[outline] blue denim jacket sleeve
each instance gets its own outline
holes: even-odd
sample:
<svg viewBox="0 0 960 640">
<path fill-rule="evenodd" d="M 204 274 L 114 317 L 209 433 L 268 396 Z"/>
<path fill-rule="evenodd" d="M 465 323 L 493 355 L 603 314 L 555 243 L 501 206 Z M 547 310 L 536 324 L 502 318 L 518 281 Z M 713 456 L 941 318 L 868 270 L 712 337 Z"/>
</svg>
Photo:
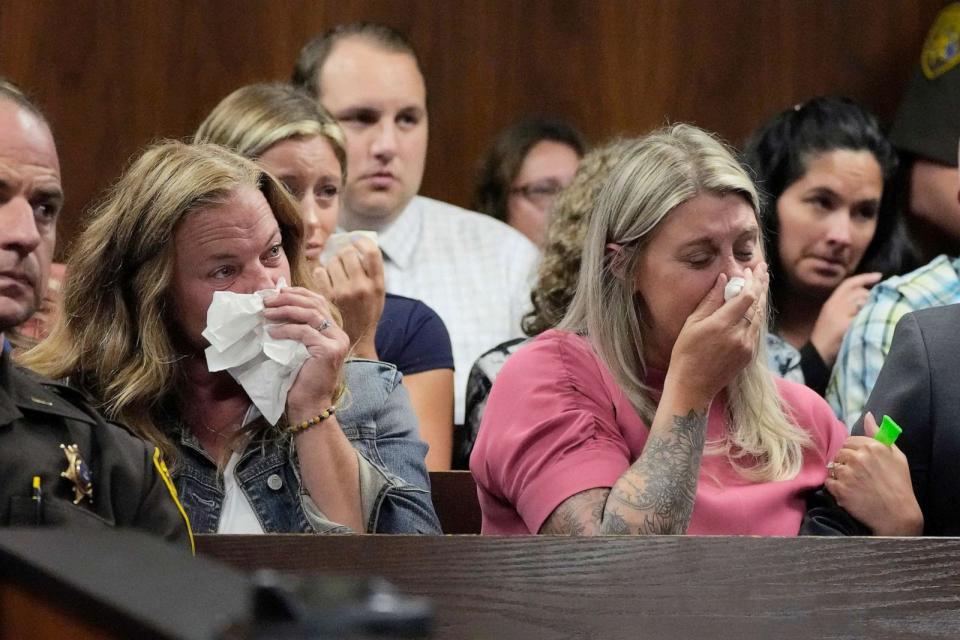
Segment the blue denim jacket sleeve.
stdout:
<svg viewBox="0 0 960 640">
<path fill-rule="evenodd" d="M 418 422 L 405 389 L 401 384 L 402 375 L 390 364 L 360 359 L 348 361 L 344 366 L 345 380 L 349 395 L 338 413 L 338 421 L 355 448 L 397 481 L 387 488 L 377 518 L 376 533 L 413 533 L 440 534 L 441 530 L 432 502 L 429 477 L 425 463 L 427 445 L 419 437 Z"/>
</svg>

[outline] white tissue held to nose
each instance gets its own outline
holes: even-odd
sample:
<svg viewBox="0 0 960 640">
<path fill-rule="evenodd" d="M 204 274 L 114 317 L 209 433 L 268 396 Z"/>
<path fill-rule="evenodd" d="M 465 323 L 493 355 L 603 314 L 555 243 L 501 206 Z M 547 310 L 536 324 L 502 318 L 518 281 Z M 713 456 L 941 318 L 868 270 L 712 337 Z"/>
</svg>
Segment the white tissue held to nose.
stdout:
<svg viewBox="0 0 960 640">
<path fill-rule="evenodd" d="M 740 277 L 732 277 L 726 285 L 724 289 L 724 301 L 728 301 L 740 294 L 745 284 L 745 279 Z"/>
<path fill-rule="evenodd" d="M 365 237 L 379 246 L 377 232 L 366 230 L 357 230 L 350 232 L 340 232 L 332 234 L 328 237 L 321 253 L 318 257 L 318 260 L 321 265 L 325 265 L 343 249 L 353 244 L 355 240 L 361 237 Z"/>
<path fill-rule="evenodd" d="M 269 332 L 269 324 L 264 316 L 264 300 L 276 295 L 288 285 L 282 277 L 274 289 L 261 290 L 251 294 L 243 294 L 227 291 L 215 292 L 207 314 L 207 326 L 202 334 L 211 344 L 205 351 L 209 372 L 227 371 L 244 389 L 252 402 L 271 425 L 276 425 L 283 412 L 287 395 L 309 353 L 305 345 L 295 340 L 273 338 Z"/>
</svg>

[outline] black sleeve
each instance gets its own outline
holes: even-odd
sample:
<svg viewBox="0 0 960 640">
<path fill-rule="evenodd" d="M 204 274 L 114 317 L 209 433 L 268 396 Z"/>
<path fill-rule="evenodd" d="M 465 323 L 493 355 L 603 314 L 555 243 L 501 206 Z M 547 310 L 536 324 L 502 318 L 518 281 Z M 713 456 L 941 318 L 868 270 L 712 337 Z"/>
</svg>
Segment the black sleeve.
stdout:
<svg viewBox="0 0 960 640">
<path fill-rule="evenodd" d="M 825 396 L 826 389 L 830 379 L 831 371 L 811 342 L 807 342 L 800 350 L 801 359 L 800 364 L 806 386 L 817 392 L 821 397 Z"/>
<path fill-rule="evenodd" d="M 144 484 L 141 500 L 133 526 L 164 538 L 168 541 L 190 546 L 191 550 L 195 551 L 193 538 L 188 518 L 179 501 L 176 490 L 165 465 L 159 455 L 159 450 L 144 443 L 145 455 L 143 480 Z"/>
<path fill-rule="evenodd" d="M 446 327 L 435 311 L 420 301 L 387 293 L 383 312 L 375 334 L 375 345 L 380 359 L 396 366 L 401 373 L 408 375 L 434 370 L 454 368 L 451 341 Z"/>
<path fill-rule="evenodd" d="M 799 535 L 833 536 L 868 536 L 873 534 L 868 527 L 862 524 L 836 503 L 835 498 L 822 486 L 808 496 L 805 514 L 801 524 Z"/>
</svg>

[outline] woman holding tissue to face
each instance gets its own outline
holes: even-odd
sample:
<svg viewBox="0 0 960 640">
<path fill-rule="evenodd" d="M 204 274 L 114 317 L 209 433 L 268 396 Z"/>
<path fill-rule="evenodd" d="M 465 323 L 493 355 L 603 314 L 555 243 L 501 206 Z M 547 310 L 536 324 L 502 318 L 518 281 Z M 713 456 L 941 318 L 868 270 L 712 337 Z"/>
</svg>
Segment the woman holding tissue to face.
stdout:
<svg viewBox="0 0 960 640">
<path fill-rule="evenodd" d="M 694 126 L 676 125 L 641 138 L 614 167 L 598 198 L 588 226 L 577 291 L 559 327 L 541 334 L 507 361 L 492 388 L 470 464 L 479 486 L 484 533 L 623 534 L 720 534 L 797 535 L 806 509 L 806 497 L 820 487 L 827 476 L 826 466 L 844 442 L 846 431 L 822 398 L 803 386 L 773 377 L 766 366 L 763 337 L 766 324 L 768 275 L 764 260 L 756 189 L 740 164 L 720 142 Z M 742 291 L 725 301 L 723 292 L 732 278 L 743 278 Z"/>
<path fill-rule="evenodd" d="M 850 100 L 839 98 L 817 98 L 782 112 L 761 127 L 747 143 L 744 157 L 768 197 L 762 218 L 771 275 L 772 332 L 800 352 L 799 362 L 804 382 L 823 396 L 845 332 L 868 298 L 870 288 L 884 277 L 900 271 L 897 242 L 904 243 L 895 212 L 880 208 L 884 182 L 893 172 L 897 163 L 893 146 L 884 138 L 874 117 Z"/>
<path fill-rule="evenodd" d="M 275 179 L 251 162 L 217 146 L 164 142 L 147 149 L 129 168 L 91 216 L 68 265 L 64 310 L 49 338 L 24 356 L 29 366 L 81 386 L 101 402 L 107 414 L 162 449 L 195 532 L 243 533 L 280 532 L 439 532 L 423 461 L 425 447 L 416 437 L 415 419 L 393 371 L 376 362 L 343 363 L 350 343 L 333 305 L 314 291 L 304 255 L 303 229 L 296 203 Z M 220 356 L 234 358 L 228 371 L 212 366 L 214 345 L 233 331 L 234 348 Z M 238 307 L 217 319 L 216 307 Z M 300 354 L 285 365 L 283 354 Z M 266 417 L 283 413 L 275 425 Z"/>
<path fill-rule="evenodd" d="M 253 84 L 238 89 L 222 100 L 198 128 L 195 141 L 219 144 L 250 158 L 278 178 L 297 200 L 308 232 L 306 255 L 313 268 L 317 290 L 340 308 L 355 357 L 388 362 L 400 369 L 419 420 L 421 436 L 429 445 L 426 464 L 431 471 L 451 468 L 453 417 L 453 359 L 449 336 L 439 315 L 420 301 L 385 293 L 382 256 L 375 242 L 356 233 L 340 248 L 326 246 L 337 226 L 340 188 L 345 178 L 346 160 L 343 136 L 338 124 L 308 94 L 286 84 Z"/>
</svg>

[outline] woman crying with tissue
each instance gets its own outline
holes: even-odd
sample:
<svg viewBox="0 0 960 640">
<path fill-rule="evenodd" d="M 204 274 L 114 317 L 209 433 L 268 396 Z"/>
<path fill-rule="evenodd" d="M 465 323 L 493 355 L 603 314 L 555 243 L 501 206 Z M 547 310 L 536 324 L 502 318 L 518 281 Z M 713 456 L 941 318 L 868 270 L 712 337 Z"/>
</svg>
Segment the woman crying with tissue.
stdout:
<svg viewBox="0 0 960 640">
<path fill-rule="evenodd" d="M 766 365 L 763 337 L 767 314 L 767 267 L 764 259 L 756 188 L 729 150 L 704 130 L 679 124 L 641 138 L 613 168 L 598 197 L 588 225 L 577 290 L 559 327 L 542 333 L 508 360 L 493 385 L 471 460 L 483 514 L 484 534 L 536 533 L 573 535 L 646 534 L 797 535 L 807 509 L 807 498 L 815 494 L 827 478 L 827 464 L 844 443 L 847 432 L 822 398 L 803 385 L 774 378 Z"/>
<path fill-rule="evenodd" d="M 290 85 L 261 83 L 241 87 L 224 98 L 198 127 L 194 141 L 223 145 L 253 160 L 276 177 L 297 200 L 307 233 L 306 253 L 319 292 L 337 305 L 343 316 L 343 326 L 351 340 L 353 357 L 384 361 L 398 366 L 419 422 L 421 436 L 429 446 L 426 462 L 431 471 L 451 468 L 453 421 L 453 357 L 449 335 L 439 315 L 421 301 L 385 292 L 383 259 L 375 241 L 357 234 L 335 234 L 340 209 L 340 190 L 344 182 L 347 163 L 344 136 L 337 122 L 318 105 L 315 98 Z"/>
<path fill-rule="evenodd" d="M 98 400 L 106 413 L 161 449 L 170 466 L 180 497 L 196 533 L 360 532 L 439 533 L 423 461 L 426 448 L 416 436 L 416 420 L 393 370 L 374 362 L 343 363 L 350 344 L 335 307 L 315 291 L 304 257 L 303 227 L 296 203 L 278 182 L 252 162 L 217 146 L 162 142 L 142 152 L 91 215 L 68 264 L 63 313 L 48 339 L 23 356 L 29 366 L 82 387 Z"/>
</svg>

